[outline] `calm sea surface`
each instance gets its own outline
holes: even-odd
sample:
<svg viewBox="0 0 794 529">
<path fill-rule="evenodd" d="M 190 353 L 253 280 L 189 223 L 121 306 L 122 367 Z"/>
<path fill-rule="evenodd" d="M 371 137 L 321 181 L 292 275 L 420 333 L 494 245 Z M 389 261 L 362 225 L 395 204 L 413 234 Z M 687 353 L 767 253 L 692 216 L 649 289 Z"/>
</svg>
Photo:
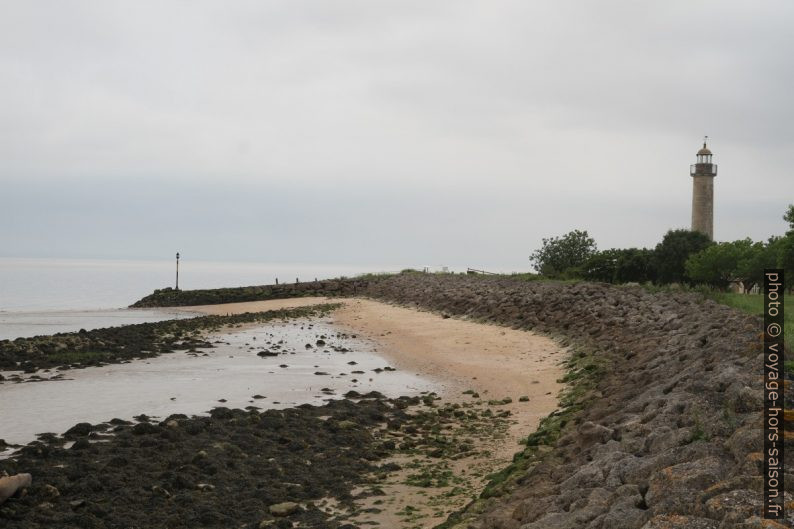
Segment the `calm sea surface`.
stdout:
<svg viewBox="0 0 794 529">
<path fill-rule="evenodd" d="M 174 261 L 140 261 L 0 258 L 0 339 L 49 334 L 175 318 L 181 316 L 169 310 L 129 310 L 127 306 L 156 289 L 174 285 Z M 215 262 L 182 260 L 180 264 L 180 287 L 185 289 L 229 287 L 274 283 L 277 278 L 282 282 L 304 281 L 342 276 L 350 276 L 373 271 L 394 271 L 399 267 L 369 268 L 350 266 Z"/>
</svg>

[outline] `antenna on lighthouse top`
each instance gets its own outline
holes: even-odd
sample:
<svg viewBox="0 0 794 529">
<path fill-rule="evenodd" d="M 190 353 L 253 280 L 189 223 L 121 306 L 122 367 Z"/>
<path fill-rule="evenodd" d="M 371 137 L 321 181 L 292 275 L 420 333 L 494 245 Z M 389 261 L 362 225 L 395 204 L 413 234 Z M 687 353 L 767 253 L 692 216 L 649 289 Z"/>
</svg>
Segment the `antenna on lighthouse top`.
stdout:
<svg viewBox="0 0 794 529">
<path fill-rule="evenodd" d="M 708 135 L 704 136 L 704 143 L 703 145 L 705 149 L 707 146 L 708 136 L 706 136 Z"/>
</svg>

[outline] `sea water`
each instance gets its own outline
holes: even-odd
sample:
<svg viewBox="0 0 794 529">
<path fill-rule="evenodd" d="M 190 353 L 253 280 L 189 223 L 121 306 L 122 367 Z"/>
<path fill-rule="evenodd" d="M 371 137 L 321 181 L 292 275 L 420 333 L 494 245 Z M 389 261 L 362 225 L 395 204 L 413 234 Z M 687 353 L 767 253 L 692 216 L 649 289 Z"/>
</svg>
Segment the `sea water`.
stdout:
<svg viewBox="0 0 794 529">
<path fill-rule="evenodd" d="M 194 355 L 183 351 L 125 363 L 63 371 L 58 381 L 0 382 L 0 438 L 13 443 L 27 443 L 43 432 L 61 433 L 78 422 L 103 422 L 117 417 L 128 420 L 141 413 L 162 419 L 172 413 L 201 414 L 216 406 L 276 408 L 308 403 L 319 404 L 330 398 L 338 398 L 351 389 L 364 393 L 375 389 L 389 396 L 409 395 L 438 389 L 433 381 L 413 374 L 381 369 L 389 365 L 374 343 L 350 337 L 336 337 L 338 331 L 327 317 L 320 321 L 281 322 L 260 325 L 210 337 L 217 346 Z M 149 261 L 105 261 L 1 258 L 0 263 L 0 340 L 192 316 L 172 309 L 129 309 L 123 308 L 155 289 L 173 285 L 174 263 Z M 276 265 L 243 263 L 183 262 L 180 267 L 180 286 L 184 289 L 226 287 L 289 281 L 354 275 L 371 270 L 341 266 Z M 272 358 L 256 356 L 268 342 L 282 340 L 287 353 Z M 315 345 L 318 335 L 333 337 L 326 348 Z M 37 373 L 45 378 L 55 375 L 55 371 Z M 334 351 L 331 344 L 349 351 Z"/>
<path fill-rule="evenodd" d="M 190 316 L 167 310 L 131 310 L 126 307 L 158 288 L 175 286 L 175 261 L 144 261 L 0 258 L 0 339 L 10 339 L 63 332 L 161 320 Z M 348 276 L 380 270 L 369 268 L 340 265 L 281 264 L 192 261 L 183 259 L 180 265 L 180 287 L 184 289 L 212 288 L 270 284 L 276 281 L 289 282 Z"/>
</svg>

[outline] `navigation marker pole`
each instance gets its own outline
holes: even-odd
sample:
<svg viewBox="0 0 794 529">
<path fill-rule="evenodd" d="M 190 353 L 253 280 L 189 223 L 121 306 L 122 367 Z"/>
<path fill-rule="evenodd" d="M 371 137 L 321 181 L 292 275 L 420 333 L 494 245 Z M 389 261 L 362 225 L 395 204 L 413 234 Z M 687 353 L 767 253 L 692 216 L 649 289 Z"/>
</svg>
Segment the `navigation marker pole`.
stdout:
<svg viewBox="0 0 794 529">
<path fill-rule="evenodd" d="M 179 263 L 180 255 L 178 251 L 176 254 L 176 286 L 175 290 L 179 291 Z"/>
</svg>

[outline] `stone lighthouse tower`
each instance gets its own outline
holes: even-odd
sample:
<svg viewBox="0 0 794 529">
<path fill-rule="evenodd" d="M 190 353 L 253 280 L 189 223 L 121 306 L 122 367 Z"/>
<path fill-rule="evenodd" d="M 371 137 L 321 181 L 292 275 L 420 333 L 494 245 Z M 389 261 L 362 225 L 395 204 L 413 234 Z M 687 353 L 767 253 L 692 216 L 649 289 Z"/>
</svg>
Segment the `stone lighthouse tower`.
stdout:
<svg viewBox="0 0 794 529">
<path fill-rule="evenodd" d="M 697 152 L 696 163 L 690 166 L 690 174 L 693 180 L 692 209 L 692 225 L 691 230 L 701 232 L 713 239 L 713 183 L 717 173 L 717 165 L 712 163 L 712 152 L 707 148 L 707 136 L 702 148 Z"/>
</svg>

